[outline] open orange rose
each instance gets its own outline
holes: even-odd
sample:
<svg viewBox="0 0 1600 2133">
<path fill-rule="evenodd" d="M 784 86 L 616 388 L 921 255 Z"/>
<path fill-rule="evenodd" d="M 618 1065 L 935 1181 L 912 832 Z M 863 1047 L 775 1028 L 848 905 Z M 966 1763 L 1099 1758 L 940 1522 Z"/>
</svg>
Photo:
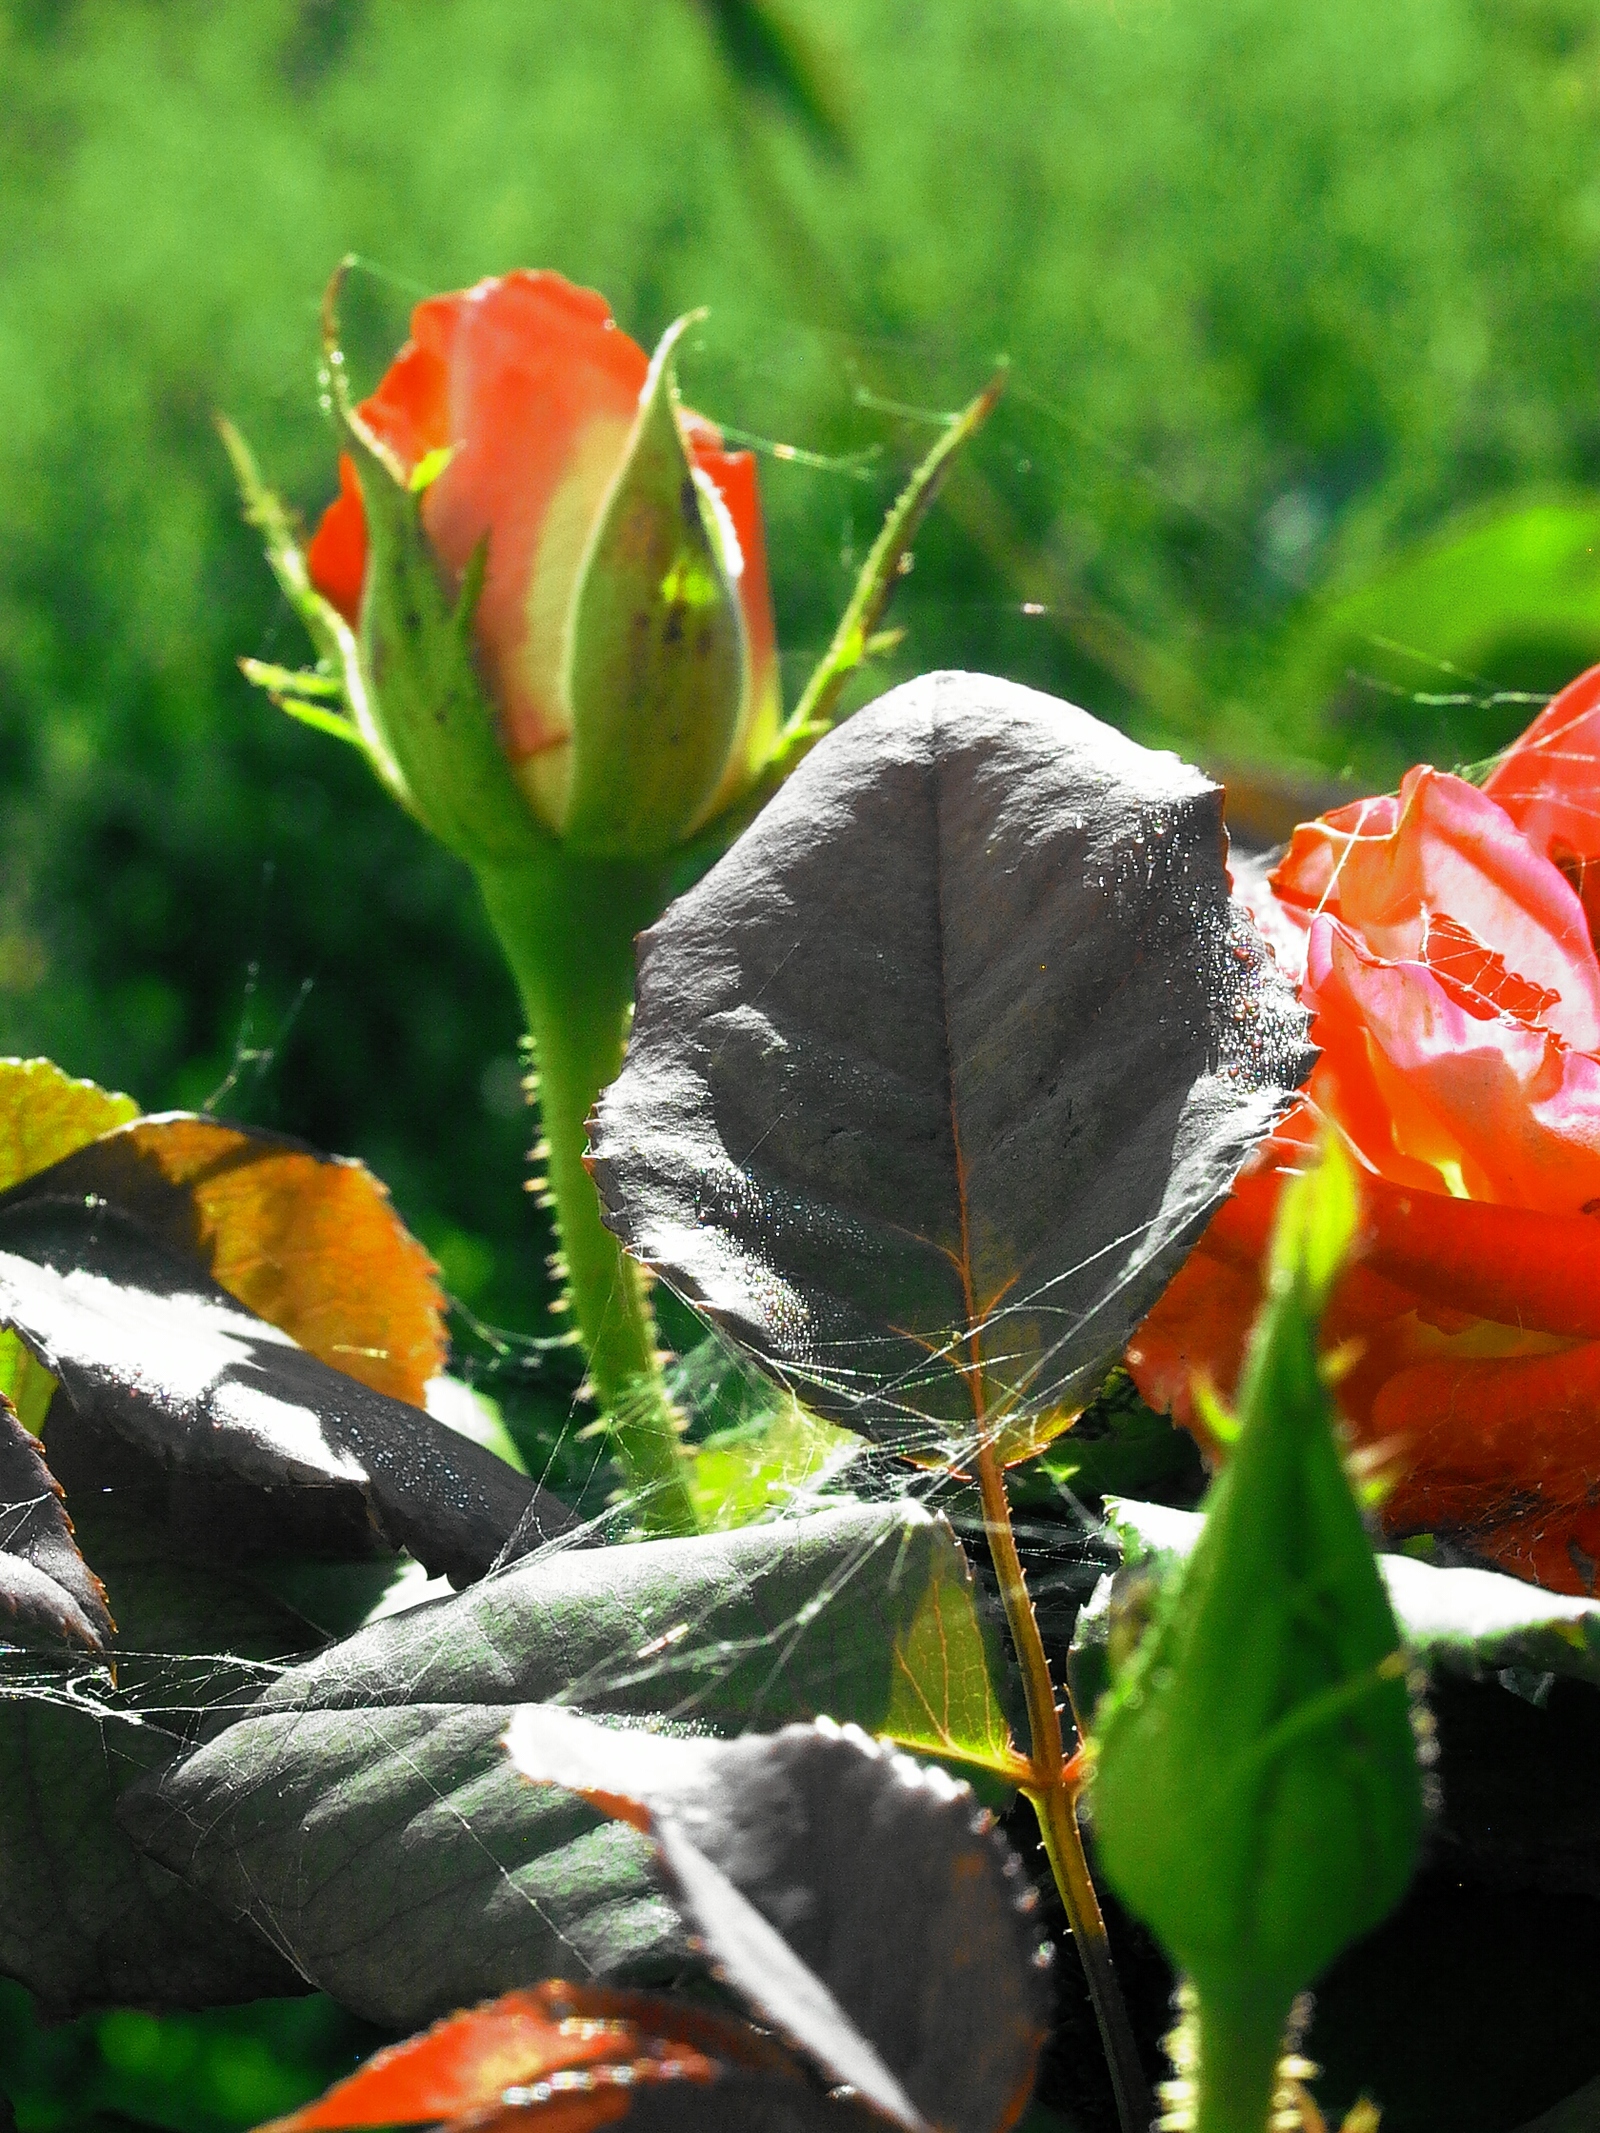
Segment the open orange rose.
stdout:
<svg viewBox="0 0 1600 2133">
<path fill-rule="evenodd" d="M 1300 983 L 1322 1054 L 1301 1106 L 1268 1145 L 1129 1347 L 1128 1364 L 1144 1398 L 1194 1427 L 1196 1379 L 1231 1393 L 1261 1288 L 1263 1250 L 1283 1178 L 1324 1121 L 1339 1132 L 1361 1167 L 1364 1248 L 1335 1291 L 1323 1328 L 1327 1347 L 1345 1350 L 1339 1398 L 1359 1443 L 1392 1447 L 1401 1477 L 1382 1510 L 1392 1532 L 1431 1530 L 1557 1590 L 1594 1592 L 1600 1563 L 1600 967 L 1592 921 L 1600 912 L 1600 667 L 1552 701 L 1480 788 L 1423 766 L 1408 773 L 1398 795 L 1359 802 L 1300 828 L 1268 877 L 1238 869 L 1238 890 Z"/>
<path fill-rule="evenodd" d="M 405 476 L 426 479 L 422 524 L 451 585 L 460 586 L 481 543 L 487 563 L 473 618 L 477 653 L 509 762 L 536 816 L 559 835 L 578 834 L 585 787 L 658 785 L 641 824 L 629 818 L 621 842 L 671 847 L 746 788 L 776 739 L 779 709 L 774 630 L 754 461 L 748 452 L 727 452 L 712 425 L 671 403 L 682 445 L 678 470 L 653 468 L 654 486 L 638 476 L 654 373 L 644 351 L 617 327 L 603 298 L 550 272 L 518 271 L 418 305 L 409 341 L 357 415 Z M 716 591 L 681 569 L 666 593 L 678 614 L 647 618 L 639 589 L 622 582 L 630 559 L 648 563 L 652 512 L 682 513 L 710 548 L 705 564 L 735 596 L 738 640 L 731 679 L 695 652 L 694 630 Z M 368 531 L 358 470 L 348 452 L 341 459 L 341 489 L 306 552 L 313 585 L 356 627 L 368 570 Z M 574 677 L 586 634 L 610 632 L 617 642 L 600 652 L 640 677 L 635 644 L 652 628 L 682 649 L 677 673 L 646 682 L 630 715 L 651 732 L 625 731 L 619 686 L 595 712 Z"/>
</svg>

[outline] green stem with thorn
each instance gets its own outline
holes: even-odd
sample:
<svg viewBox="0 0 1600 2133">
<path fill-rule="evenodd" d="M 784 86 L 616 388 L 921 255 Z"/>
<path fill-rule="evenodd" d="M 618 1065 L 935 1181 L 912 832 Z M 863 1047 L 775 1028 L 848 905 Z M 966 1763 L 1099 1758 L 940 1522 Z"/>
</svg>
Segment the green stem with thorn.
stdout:
<svg viewBox="0 0 1600 2133">
<path fill-rule="evenodd" d="M 587 1114 L 622 1065 L 633 996 L 635 934 L 656 919 L 668 896 L 662 865 L 584 858 L 554 850 L 536 864 L 477 871 L 483 899 L 519 989 L 536 1065 L 550 1200 L 556 1216 L 570 1306 L 587 1353 L 589 1374 L 647 1529 L 657 1533 L 692 1533 L 697 1523 L 680 1444 L 680 1425 L 664 1386 L 644 1274 L 602 1222 L 598 1196 L 584 1164 Z"/>
</svg>

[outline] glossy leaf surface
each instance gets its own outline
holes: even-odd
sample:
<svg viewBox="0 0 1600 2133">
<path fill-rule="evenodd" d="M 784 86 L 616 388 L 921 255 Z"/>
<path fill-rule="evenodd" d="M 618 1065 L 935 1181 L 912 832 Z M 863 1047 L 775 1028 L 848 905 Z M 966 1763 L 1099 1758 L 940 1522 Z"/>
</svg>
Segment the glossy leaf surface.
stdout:
<svg viewBox="0 0 1600 2133">
<path fill-rule="evenodd" d="M 913 2130 L 933 2121 L 958 2133 L 994 2133 L 1014 2120 L 1030 2092 L 1047 2009 L 1033 1896 L 1016 1858 L 967 1789 L 828 1721 L 723 1742 L 617 1730 L 548 1705 L 520 1709 L 508 1739 L 513 1762 L 528 1776 L 564 1786 L 648 1831 L 658 1845 L 670 1882 L 720 1976 L 758 2017 L 812 2059 L 829 2085 L 847 2084 L 889 2118 Z"/>
<path fill-rule="evenodd" d="M 504 1550 L 518 1551 L 573 1523 L 562 1505 L 501 1462 L 408 1404 L 390 1399 L 320 1361 L 238 1304 L 188 1261 L 170 1254 L 123 1214 L 79 1196 L 73 1200 L 38 1197 L 0 1209 L 0 1316 L 62 1384 L 81 1424 L 128 1447 L 177 1486 L 221 1488 L 217 1511 L 314 1544 L 378 1537 L 459 1580 L 482 1575 Z M 247 1529 L 238 1540 L 260 1547 L 262 1536 Z"/>
<path fill-rule="evenodd" d="M 876 1731 L 894 1713 L 911 1652 L 925 1670 L 934 1662 L 915 1630 L 935 1589 L 954 1627 L 966 1570 L 949 1528 L 913 1505 L 885 1503 L 696 1539 L 545 1553 L 454 1597 L 385 1620 L 284 1673 L 213 1738 L 123 1800 L 123 1824 L 153 1856 L 233 1914 L 248 1914 L 293 1953 L 310 1978 L 355 2009 L 398 2028 L 530 1977 L 574 1967 L 645 1983 L 673 1972 L 686 1956 L 681 1924 L 658 1892 L 643 1839 L 564 1792 L 531 1788 L 515 1775 L 500 1745 L 515 1705 L 563 1699 L 579 1707 L 735 1730 L 827 1713 Z M 951 1694 L 943 1680 L 928 1678 L 920 1693 L 932 1705 Z M 987 1650 L 968 1601 L 970 1651 Z"/>
<path fill-rule="evenodd" d="M 1219 791 L 1174 758 L 1144 750 L 1078 710 L 1000 680 L 951 673 L 907 684 L 827 738 L 714 870 L 642 938 L 637 1020 L 627 1064 L 595 1114 L 593 1169 L 609 1219 L 631 1249 L 832 1417 L 892 1443 L 929 1446 L 999 1422 L 1007 1457 L 1065 1426 L 1092 1391 L 1310 1065 L 1303 1012 L 1228 899 Z"/>
</svg>

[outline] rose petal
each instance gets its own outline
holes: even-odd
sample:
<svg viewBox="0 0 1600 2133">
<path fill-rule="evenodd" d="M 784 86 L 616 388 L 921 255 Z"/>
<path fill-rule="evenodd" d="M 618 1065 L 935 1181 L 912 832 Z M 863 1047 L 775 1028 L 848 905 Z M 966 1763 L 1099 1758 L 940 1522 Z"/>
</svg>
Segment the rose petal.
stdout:
<svg viewBox="0 0 1600 2133">
<path fill-rule="evenodd" d="M 552 273 L 520 271 L 418 305 L 410 340 L 359 413 L 408 471 L 435 449 L 453 453 L 423 501 L 424 523 L 444 565 L 458 578 L 487 534 L 487 567 L 476 615 L 476 638 L 512 762 L 565 744 L 570 721 L 563 686 L 567 621 L 591 534 L 626 451 L 649 368 L 645 352 L 617 327 L 603 298 Z M 725 451 L 713 426 L 685 411 L 684 433 L 692 458 L 716 491 L 739 552 L 738 584 L 747 637 L 750 682 L 739 737 L 713 812 L 740 787 L 772 744 L 780 710 L 772 607 L 753 456 Z M 313 581 L 353 625 L 357 619 L 366 551 L 364 518 L 353 466 L 341 462 L 341 495 L 325 514 L 307 553 Z"/>
<path fill-rule="evenodd" d="M 1453 1525 L 1490 1523 L 1494 1512 L 1521 1495 L 1575 1504 L 1585 1502 L 1594 1470 L 1595 1425 L 1600 1409 L 1600 1343 L 1590 1343 L 1552 1354 L 1459 1361 L 1452 1359 L 1424 1362 L 1393 1374 L 1372 1405 L 1372 1428 L 1402 1442 L 1409 1476 L 1391 1504 L 1391 1515 L 1424 1524 L 1438 1518 Z"/>
<path fill-rule="evenodd" d="M 1136 1332 L 1125 1353 L 1125 1364 L 1141 1399 L 1155 1411 L 1170 1413 L 1181 1426 L 1192 1429 L 1197 1418 L 1193 1392 L 1196 1380 L 1210 1385 L 1225 1402 L 1232 1396 L 1248 1332 L 1263 1298 L 1257 1269 L 1213 1257 L 1201 1242 Z"/>
<path fill-rule="evenodd" d="M 1558 998 L 1544 1010 L 1545 1023 L 1578 1050 L 1600 1047 L 1600 970 L 1580 900 L 1558 868 L 1528 842 L 1499 805 L 1462 780 L 1421 766 L 1407 774 L 1388 831 L 1374 830 L 1391 815 L 1375 803 L 1360 833 L 1335 831 L 1334 820 L 1299 831 L 1289 856 L 1273 877 L 1278 893 L 1292 901 L 1319 884 L 1314 908 L 1342 920 L 1373 954 L 1391 961 L 1423 959 L 1430 915 L 1445 913 L 1501 958 L 1507 972 Z"/>
<path fill-rule="evenodd" d="M 367 548 L 363 505 L 354 463 L 347 454 L 339 455 L 340 493 L 326 510 L 305 554 L 312 583 L 353 628 L 357 627 Z"/>
<path fill-rule="evenodd" d="M 1330 910 L 1339 916 L 1342 876 L 1353 848 L 1366 841 L 1382 842 L 1392 838 L 1400 811 L 1397 797 L 1388 795 L 1354 801 L 1316 820 L 1297 826 L 1286 853 L 1268 877 L 1272 889 L 1286 905 L 1311 913 Z"/>
<path fill-rule="evenodd" d="M 1503 809 L 1538 851 L 1553 859 L 1563 850 L 1585 860 L 1600 857 L 1600 666 L 1594 666 L 1561 691 L 1534 720 L 1487 779 L 1483 788 Z"/>
<path fill-rule="evenodd" d="M 1436 1167 L 1446 1185 L 1471 1197 L 1572 1214 L 1600 1195 L 1600 1062 L 1563 1046 L 1554 1035 L 1502 1018 L 1484 1021 L 1462 1010 L 1424 964 L 1375 959 L 1344 926 L 1322 917 L 1313 923 L 1307 985 L 1319 1012 L 1312 1036 L 1342 1060 L 1364 1032 L 1374 1081 L 1389 1114 L 1393 1148 L 1400 1156 Z M 1375 1168 L 1392 1173 L 1393 1165 L 1376 1159 Z"/>
</svg>

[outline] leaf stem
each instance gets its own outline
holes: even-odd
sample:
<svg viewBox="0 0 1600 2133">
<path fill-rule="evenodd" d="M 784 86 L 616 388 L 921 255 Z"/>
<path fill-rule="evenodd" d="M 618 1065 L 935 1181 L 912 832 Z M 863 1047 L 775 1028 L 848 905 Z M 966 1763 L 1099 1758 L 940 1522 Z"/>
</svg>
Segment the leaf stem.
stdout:
<svg viewBox="0 0 1600 2133">
<path fill-rule="evenodd" d="M 660 865 L 578 857 L 553 846 L 536 864 L 478 871 L 483 900 L 517 982 L 535 1058 L 549 1200 L 556 1215 L 569 1302 L 587 1353 L 589 1373 L 647 1528 L 658 1533 L 693 1533 L 697 1524 L 680 1448 L 680 1423 L 666 1394 L 643 1272 L 603 1222 L 597 1193 L 585 1166 L 586 1120 L 599 1094 L 621 1068 L 633 998 L 635 934 L 658 916 L 667 898 L 666 874 Z"/>
<path fill-rule="evenodd" d="M 991 1439 L 982 1439 L 976 1462 L 987 1535 L 1023 1680 L 1029 1722 L 1031 1779 L 1023 1786 L 1038 1816 L 1044 1846 L 1087 1980 L 1108 2063 L 1123 2133 L 1148 2133 L 1153 2105 L 1115 1971 L 1105 1924 L 1087 1862 L 1076 1815 L 1074 1782 L 1068 1778 L 1060 1716 L 1053 1681 L 1016 1543 L 1005 1481 Z"/>
</svg>

